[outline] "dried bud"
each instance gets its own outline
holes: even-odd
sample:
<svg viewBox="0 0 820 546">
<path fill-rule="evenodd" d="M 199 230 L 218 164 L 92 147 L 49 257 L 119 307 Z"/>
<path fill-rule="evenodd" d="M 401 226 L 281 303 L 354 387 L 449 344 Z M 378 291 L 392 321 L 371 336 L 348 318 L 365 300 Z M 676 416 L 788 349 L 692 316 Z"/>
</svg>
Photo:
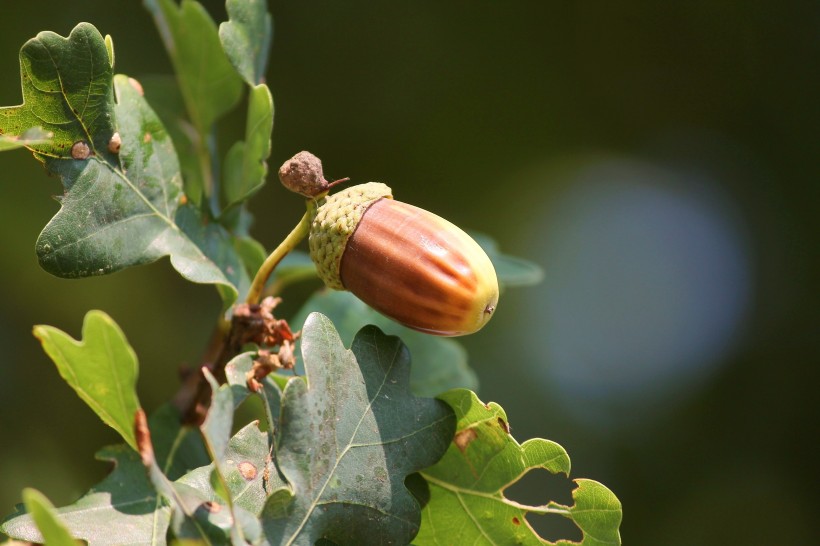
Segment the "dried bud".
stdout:
<svg viewBox="0 0 820 546">
<path fill-rule="evenodd" d="M 283 185 L 290 190 L 308 197 L 314 197 L 328 190 L 329 184 L 324 177 L 321 160 L 309 152 L 303 150 L 285 162 L 279 170 L 279 178 Z"/>
<path fill-rule="evenodd" d="M 475 332 L 488 322 L 497 306 L 498 284 L 493 266 L 486 254 L 475 241 L 455 225 L 427 211 L 392 199 L 390 188 L 383 184 L 371 182 L 352 187 L 321 200 L 314 216 L 309 239 L 311 254 L 320 276 L 329 288 L 349 290 L 376 310 L 408 327 L 436 335 L 456 336 Z"/>
</svg>

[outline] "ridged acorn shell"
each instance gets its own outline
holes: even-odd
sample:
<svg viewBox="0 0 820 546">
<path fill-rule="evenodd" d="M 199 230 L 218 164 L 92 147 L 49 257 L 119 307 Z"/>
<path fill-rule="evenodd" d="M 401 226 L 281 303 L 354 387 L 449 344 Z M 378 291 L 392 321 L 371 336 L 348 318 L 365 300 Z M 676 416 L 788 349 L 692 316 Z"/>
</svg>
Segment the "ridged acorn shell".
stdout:
<svg viewBox="0 0 820 546">
<path fill-rule="evenodd" d="M 476 332 L 491 318 L 498 301 L 498 283 L 492 263 L 478 244 L 457 226 L 430 212 L 392 199 L 388 187 L 377 182 L 349 188 L 320 202 L 311 228 L 310 243 L 311 254 L 321 278 L 329 288 L 349 290 L 374 309 L 408 327 L 436 335 L 453 336 Z"/>
<path fill-rule="evenodd" d="M 489 321 L 498 303 L 498 283 L 492 263 L 478 244 L 457 226 L 430 212 L 402 202 L 382 199 L 370 205 L 347 244 L 341 263 L 341 279 L 344 286 L 373 308 L 408 327 L 436 335 L 453 336 L 474 333 Z"/>
</svg>

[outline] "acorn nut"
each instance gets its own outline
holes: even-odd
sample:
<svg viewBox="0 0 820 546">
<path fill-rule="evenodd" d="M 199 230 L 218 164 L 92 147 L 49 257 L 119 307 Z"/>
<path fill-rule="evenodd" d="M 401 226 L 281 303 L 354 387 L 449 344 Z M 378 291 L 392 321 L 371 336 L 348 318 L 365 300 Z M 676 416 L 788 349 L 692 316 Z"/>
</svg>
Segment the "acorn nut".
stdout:
<svg viewBox="0 0 820 546">
<path fill-rule="evenodd" d="M 333 195 L 319 199 L 313 218 L 309 239 L 310 252 L 322 280 L 330 288 L 350 291 L 376 310 L 409 328 L 440 336 L 457 336 L 476 332 L 489 321 L 497 305 L 499 289 L 494 268 L 488 256 L 472 238 L 456 226 L 441 217 L 411 205 L 393 200 L 390 188 L 382 183 L 371 182 L 348 188 Z"/>
</svg>

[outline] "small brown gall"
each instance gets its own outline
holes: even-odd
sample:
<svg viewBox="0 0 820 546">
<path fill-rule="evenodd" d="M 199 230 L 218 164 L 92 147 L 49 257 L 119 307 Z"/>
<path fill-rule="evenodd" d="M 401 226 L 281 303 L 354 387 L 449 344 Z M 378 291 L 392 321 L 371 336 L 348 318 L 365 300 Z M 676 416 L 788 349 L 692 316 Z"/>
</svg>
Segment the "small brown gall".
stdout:
<svg viewBox="0 0 820 546">
<path fill-rule="evenodd" d="M 74 143 L 71 149 L 71 154 L 72 158 L 79 160 L 84 160 L 91 156 L 91 151 L 89 145 L 85 141 L 81 140 Z"/>
<path fill-rule="evenodd" d="M 257 470 L 256 466 L 251 463 L 247 461 L 242 461 L 237 466 L 238 470 L 241 475 L 246 481 L 250 481 L 254 479 L 257 474 Z"/>
<path fill-rule="evenodd" d="M 122 140 L 119 133 L 115 132 L 109 141 L 108 145 L 108 149 L 111 153 L 118 154 L 121 148 Z"/>
</svg>

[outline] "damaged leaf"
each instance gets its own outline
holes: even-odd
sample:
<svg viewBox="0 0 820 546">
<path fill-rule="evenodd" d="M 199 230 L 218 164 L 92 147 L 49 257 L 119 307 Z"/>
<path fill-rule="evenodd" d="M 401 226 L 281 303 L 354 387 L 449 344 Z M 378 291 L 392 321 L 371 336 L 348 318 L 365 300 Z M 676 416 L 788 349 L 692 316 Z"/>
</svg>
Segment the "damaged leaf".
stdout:
<svg viewBox="0 0 820 546">
<path fill-rule="evenodd" d="M 533 469 L 544 469 L 552 473 L 569 474 L 570 460 L 565 450 L 556 443 L 538 438 L 519 444 L 509 433 L 508 421 L 503 409 L 495 403 L 485 405 L 469 390 L 453 390 L 441 396 L 455 411 L 458 421 L 453 441 L 440 461 L 421 473 L 429 486 L 429 500 L 424 508 L 421 530 L 413 542 L 417 546 L 451 544 L 454 529 L 458 529 L 459 543 L 470 544 L 574 545 L 593 546 L 620 545 L 621 504 L 612 492 L 602 485 L 591 480 L 575 479 L 577 486 L 572 492 L 573 506 L 565 506 L 548 499 L 541 506 L 527 506 L 505 497 L 503 491 Z M 526 522 L 526 514 L 556 514 L 571 520 L 581 531 L 583 538 L 579 544 L 565 539 L 554 543 L 543 540 Z"/>
<path fill-rule="evenodd" d="M 267 503 L 262 516 L 266 537 L 273 544 L 312 545 L 321 538 L 340 544 L 408 543 L 417 532 L 420 519 L 420 507 L 403 483 L 407 475 L 433 464 L 442 454 L 453 433 L 453 416 L 448 407 L 440 401 L 414 397 L 409 391 L 409 360 L 407 350 L 398 338 L 386 336 L 375 327 L 367 327 L 358 333 L 350 350 L 345 349 L 331 322 L 321 314 L 315 313 L 308 317 L 302 333 L 302 353 L 308 377 L 291 379 L 284 390 L 276 450 L 276 460 L 289 487 L 275 491 Z"/>
</svg>

